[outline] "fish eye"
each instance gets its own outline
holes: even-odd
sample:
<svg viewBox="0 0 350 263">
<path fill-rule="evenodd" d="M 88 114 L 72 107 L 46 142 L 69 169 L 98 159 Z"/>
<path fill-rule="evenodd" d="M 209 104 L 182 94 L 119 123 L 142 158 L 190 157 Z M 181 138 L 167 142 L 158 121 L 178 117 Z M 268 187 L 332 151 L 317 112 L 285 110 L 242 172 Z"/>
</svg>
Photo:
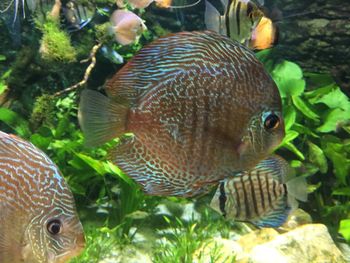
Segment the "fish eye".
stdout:
<svg viewBox="0 0 350 263">
<path fill-rule="evenodd" d="M 47 229 L 50 234 L 55 235 L 59 234 L 60 233 L 62 228 L 62 224 L 60 220 L 56 219 L 52 219 L 54 220 L 50 220 L 47 224 Z"/>
<path fill-rule="evenodd" d="M 266 117 L 264 121 L 264 127 L 267 131 L 271 131 L 275 129 L 279 126 L 280 122 L 280 120 L 279 116 L 274 113 L 269 113 Z"/>
</svg>

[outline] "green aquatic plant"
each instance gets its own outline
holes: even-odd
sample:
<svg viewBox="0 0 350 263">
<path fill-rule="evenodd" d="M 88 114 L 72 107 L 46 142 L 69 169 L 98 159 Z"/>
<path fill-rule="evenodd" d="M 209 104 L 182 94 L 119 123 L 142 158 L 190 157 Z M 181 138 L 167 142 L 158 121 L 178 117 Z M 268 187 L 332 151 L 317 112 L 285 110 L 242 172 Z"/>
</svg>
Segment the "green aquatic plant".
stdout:
<svg viewBox="0 0 350 263">
<path fill-rule="evenodd" d="M 36 23 L 37 27 L 42 31 L 43 35 L 41 40 L 41 44 L 40 51 L 42 58 L 49 61 L 70 62 L 74 62 L 76 59 L 76 51 L 72 45 L 69 36 L 66 32 L 61 30 L 60 27 L 59 21 L 49 16 L 48 16 L 45 22 L 42 25 L 39 20 Z"/>
<path fill-rule="evenodd" d="M 329 75 L 303 72 L 297 64 L 289 61 L 283 61 L 277 64 L 267 57 L 266 52 L 260 52 L 259 56 L 271 73 L 279 88 L 282 97 L 286 135 L 278 151 L 282 156 L 286 156 L 299 174 L 306 176 L 312 185 L 310 189 L 312 193 L 308 207 L 315 220 L 325 223 L 335 232 L 344 232 L 344 227 L 339 230 L 339 225 L 343 226 L 350 210 L 350 100 L 341 90 Z"/>
</svg>

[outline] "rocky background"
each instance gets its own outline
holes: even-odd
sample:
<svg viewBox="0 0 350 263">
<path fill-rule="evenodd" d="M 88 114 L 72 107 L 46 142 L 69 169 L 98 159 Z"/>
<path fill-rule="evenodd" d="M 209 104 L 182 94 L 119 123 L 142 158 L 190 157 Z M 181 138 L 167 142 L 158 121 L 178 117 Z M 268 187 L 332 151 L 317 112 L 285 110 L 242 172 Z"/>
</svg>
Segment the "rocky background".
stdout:
<svg viewBox="0 0 350 263">
<path fill-rule="evenodd" d="M 326 73 L 330 72 L 342 89 L 349 95 L 350 91 L 350 22 L 349 18 L 350 10 L 350 1 L 332 0 L 333 1 L 325 0 L 310 1 L 300 0 L 266 0 L 266 5 L 271 9 L 276 6 L 283 14 L 282 21 L 278 23 L 280 35 L 279 43 L 276 47 L 273 52 L 275 56 L 279 56 L 292 61 L 300 65 L 304 69 L 311 72 Z"/>
</svg>

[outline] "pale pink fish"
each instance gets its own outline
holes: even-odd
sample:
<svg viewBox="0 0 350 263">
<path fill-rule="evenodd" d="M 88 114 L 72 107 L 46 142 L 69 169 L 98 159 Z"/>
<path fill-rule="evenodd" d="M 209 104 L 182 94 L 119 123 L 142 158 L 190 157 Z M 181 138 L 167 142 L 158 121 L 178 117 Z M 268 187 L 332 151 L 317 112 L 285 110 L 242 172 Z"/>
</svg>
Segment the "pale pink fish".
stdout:
<svg viewBox="0 0 350 263">
<path fill-rule="evenodd" d="M 158 7 L 165 8 L 182 8 L 191 7 L 198 4 L 202 0 L 198 0 L 195 2 L 190 4 L 178 6 L 173 6 L 172 3 L 174 1 L 170 0 L 128 0 L 127 2 L 134 8 L 139 8 L 137 9 L 146 8 L 152 3 L 155 2 Z M 120 0 L 117 0 L 116 2 L 119 8 L 125 8 L 124 1 Z"/>
<path fill-rule="evenodd" d="M 146 28 L 146 27 L 142 19 L 131 11 L 123 10 L 117 10 L 113 12 L 110 21 L 112 25 L 109 30 L 112 35 L 114 35 L 115 40 L 122 45 L 127 45 L 135 42 Z"/>
<path fill-rule="evenodd" d="M 0 132 L 0 263 L 15 263 L 19 262 L 34 263 L 51 263 L 66 262 L 72 257 L 80 254 L 84 246 L 85 242 L 82 226 L 78 218 L 72 194 L 55 164 L 40 150 L 30 143 L 15 136 Z"/>
</svg>

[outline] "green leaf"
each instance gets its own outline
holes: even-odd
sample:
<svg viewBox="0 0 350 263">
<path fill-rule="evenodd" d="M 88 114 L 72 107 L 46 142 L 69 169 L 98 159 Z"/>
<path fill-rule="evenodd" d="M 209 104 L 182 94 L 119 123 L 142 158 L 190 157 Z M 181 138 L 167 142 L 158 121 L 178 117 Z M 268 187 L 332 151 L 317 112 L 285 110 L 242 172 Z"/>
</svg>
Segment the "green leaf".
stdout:
<svg viewBox="0 0 350 263">
<path fill-rule="evenodd" d="M 102 162 L 98 160 L 96 160 L 91 157 L 81 153 L 76 153 L 75 155 L 80 159 L 90 166 L 92 168 L 99 174 L 101 175 L 105 175 L 107 173 Z"/>
<path fill-rule="evenodd" d="M 305 134 L 311 136 L 315 138 L 319 138 L 320 136 L 312 131 L 312 130 L 305 126 L 297 123 L 293 125 L 293 129 L 301 134 Z"/>
<path fill-rule="evenodd" d="M 6 89 L 7 89 L 7 85 L 6 85 L 2 82 L 0 80 L 0 95 L 3 94 Z"/>
<path fill-rule="evenodd" d="M 334 174 L 343 185 L 346 185 L 346 179 L 347 177 L 350 173 L 350 161 L 347 156 L 342 143 L 337 137 L 331 136 L 325 136 L 321 142 L 322 144 L 322 148 L 326 156 L 332 161 L 334 169 Z"/>
<path fill-rule="evenodd" d="M 313 104 L 322 103 L 333 109 L 340 108 L 344 110 L 346 110 L 350 109 L 350 103 L 349 99 L 340 89 L 336 84 L 335 84 L 330 85 L 330 86 L 318 89 L 318 94 L 312 98 L 309 99 L 309 102 Z"/>
<path fill-rule="evenodd" d="M 276 66 L 272 72 L 272 76 L 276 83 L 279 89 L 282 98 L 290 96 L 297 96 L 302 94 L 305 88 L 305 81 L 301 78 L 303 78 L 303 74 L 301 68 L 297 64 L 288 61 L 284 61 Z"/>
<path fill-rule="evenodd" d="M 51 142 L 52 138 L 49 137 L 45 137 L 39 134 L 33 134 L 30 138 L 30 140 L 33 144 L 39 148 L 44 150 L 47 149 Z"/>
<path fill-rule="evenodd" d="M 335 109 L 327 113 L 322 119 L 324 122 L 321 126 L 317 128 L 317 131 L 325 133 L 331 132 L 332 131 L 336 131 L 341 125 L 341 124 L 346 122 L 350 120 L 350 107 L 348 111 L 338 108 Z"/>
<path fill-rule="evenodd" d="M 0 62 L 3 61 L 7 60 L 6 59 L 6 56 L 2 55 L 0 55 Z"/>
<path fill-rule="evenodd" d="M 17 134 L 21 137 L 26 137 L 27 139 L 30 135 L 29 125 L 28 122 L 19 115 L 11 110 L 10 110 L 6 108 L 0 108 L 0 121 L 2 121 L 5 123 L 14 130 L 15 130 Z"/>
<path fill-rule="evenodd" d="M 298 132 L 293 130 L 288 130 L 290 131 L 287 131 L 286 135 L 283 140 L 281 144 L 281 145 L 285 145 L 284 144 L 294 140 L 294 139 L 298 137 L 299 133 Z"/>
<path fill-rule="evenodd" d="M 284 107 L 284 115 L 283 113 L 284 118 L 285 128 L 286 130 L 290 130 L 291 127 L 295 124 L 296 116 L 296 111 L 294 107 L 292 106 L 288 106 Z"/>
<path fill-rule="evenodd" d="M 316 165 L 319 169 L 322 174 L 326 173 L 328 169 L 328 165 L 327 160 L 321 148 L 319 147 L 315 144 L 309 141 L 307 143 L 309 147 L 309 158 L 310 162 Z"/>
<path fill-rule="evenodd" d="M 333 190 L 332 195 L 347 196 L 349 196 L 350 198 L 350 187 L 345 187 L 341 188 Z"/>
<path fill-rule="evenodd" d="M 284 149 L 285 148 L 297 155 L 301 160 L 305 160 L 305 158 L 302 152 L 299 151 L 296 147 L 296 146 L 289 142 L 285 143 L 283 145 Z"/>
<path fill-rule="evenodd" d="M 340 223 L 339 231 L 338 232 L 342 234 L 347 241 L 350 241 L 350 219 L 343 219 L 345 220 L 341 220 Z"/>
<path fill-rule="evenodd" d="M 293 96 L 292 99 L 293 103 L 298 110 L 305 116 L 315 121 L 319 121 L 319 115 L 312 109 L 311 108 L 304 100 L 297 96 Z"/>
</svg>

